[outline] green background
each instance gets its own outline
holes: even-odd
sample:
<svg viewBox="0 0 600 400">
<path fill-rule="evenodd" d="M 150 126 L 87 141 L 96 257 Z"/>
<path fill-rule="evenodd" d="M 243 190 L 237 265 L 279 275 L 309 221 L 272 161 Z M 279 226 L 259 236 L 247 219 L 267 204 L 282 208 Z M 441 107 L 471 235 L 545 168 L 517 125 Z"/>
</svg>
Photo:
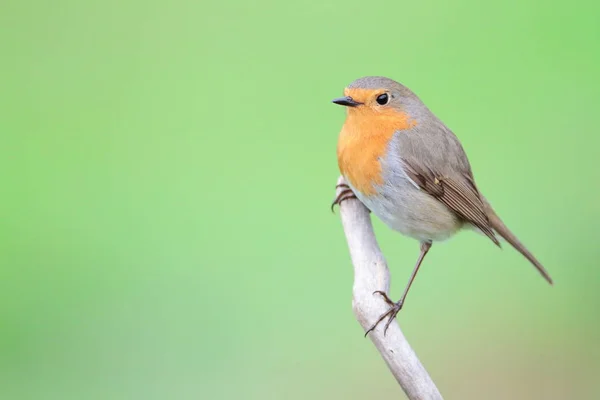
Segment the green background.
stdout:
<svg viewBox="0 0 600 400">
<path fill-rule="evenodd" d="M 402 398 L 399 389 L 369 340 L 365 340 L 351 310 L 352 269 L 338 216 L 328 211 L 338 173 L 334 149 L 345 112 L 331 103 L 355 77 L 384 74 L 407 85 L 460 137 L 472 163 L 479 186 L 505 221 L 547 267 L 557 284 L 551 288 L 522 257 L 506 244 L 502 252 L 481 236 L 467 231 L 432 249 L 399 318 L 405 334 L 447 399 L 600 399 L 597 377 L 600 372 L 600 272 L 598 261 L 600 90 L 600 8 L 592 2 L 383 1 L 327 0 L 308 2 L 126 1 L 4 0 L 0 5 L 0 382 L 1 399 L 331 399 Z M 375 221 L 375 229 L 393 275 L 392 297 L 399 297 L 418 254 L 418 244 Z"/>
</svg>

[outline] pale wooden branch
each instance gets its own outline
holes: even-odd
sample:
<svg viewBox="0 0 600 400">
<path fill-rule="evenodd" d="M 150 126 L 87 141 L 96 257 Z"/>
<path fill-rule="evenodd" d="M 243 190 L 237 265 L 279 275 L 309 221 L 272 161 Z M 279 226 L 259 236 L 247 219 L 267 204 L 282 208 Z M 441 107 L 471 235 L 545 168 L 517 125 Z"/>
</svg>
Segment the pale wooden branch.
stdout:
<svg viewBox="0 0 600 400">
<path fill-rule="evenodd" d="M 374 295 L 373 292 L 379 290 L 388 293 L 390 282 L 390 274 L 385 260 L 376 240 L 370 218 L 369 212 L 360 201 L 353 199 L 342 201 L 340 208 L 341 217 L 354 269 L 353 302 L 353 311 L 358 321 L 365 331 L 387 310 L 388 306 L 379 295 Z M 390 370 L 410 400 L 442 400 L 442 396 L 406 339 L 396 321 L 391 324 L 385 336 L 383 331 L 384 321 L 368 335 L 387 364 Z M 345 184 L 343 177 L 339 177 L 338 184 Z M 343 189 L 338 187 L 336 195 Z"/>
</svg>

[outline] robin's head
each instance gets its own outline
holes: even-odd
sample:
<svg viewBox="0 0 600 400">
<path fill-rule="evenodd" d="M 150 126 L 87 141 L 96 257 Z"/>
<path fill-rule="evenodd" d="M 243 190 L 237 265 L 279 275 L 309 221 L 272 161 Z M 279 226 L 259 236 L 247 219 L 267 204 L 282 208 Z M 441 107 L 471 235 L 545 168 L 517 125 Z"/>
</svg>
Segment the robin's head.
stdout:
<svg viewBox="0 0 600 400">
<path fill-rule="evenodd" d="M 349 116 L 359 116 L 365 118 L 398 118 L 403 120 L 411 126 L 416 125 L 419 117 L 427 109 L 419 99 L 410 89 L 395 81 L 385 77 L 367 76 L 356 80 L 346 87 L 344 91 L 344 97 L 334 99 L 333 103 L 345 106 L 347 107 Z"/>
</svg>

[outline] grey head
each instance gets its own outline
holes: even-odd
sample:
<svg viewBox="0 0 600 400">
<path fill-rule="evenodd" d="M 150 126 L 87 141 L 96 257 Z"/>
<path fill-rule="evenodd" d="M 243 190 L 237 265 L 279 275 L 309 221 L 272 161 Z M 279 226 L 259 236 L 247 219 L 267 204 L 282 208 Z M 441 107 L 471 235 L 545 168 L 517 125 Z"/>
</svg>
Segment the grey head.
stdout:
<svg viewBox="0 0 600 400">
<path fill-rule="evenodd" d="M 380 76 L 366 76 L 355 80 L 346 87 L 349 89 L 374 89 L 372 90 L 380 89 L 389 91 L 400 97 L 409 98 L 418 98 L 410 89 L 398 82 L 386 77 Z"/>
<path fill-rule="evenodd" d="M 393 80 L 389 78 L 381 76 L 367 76 L 356 79 L 346 87 L 352 89 L 380 89 L 395 90 L 404 94 L 410 95 L 414 95 L 409 89 L 400 83 Z"/>
<path fill-rule="evenodd" d="M 388 99 L 383 105 L 407 112 L 412 116 L 416 118 L 421 117 L 430 116 L 430 111 L 422 102 L 417 95 L 404 85 L 389 78 L 381 76 L 366 76 L 355 80 L 346 87 L 343 98 L 334 99 L 334 103 L 350 107 L 355 107 L 364 104 L 372 104 L 376 106 L 375 102 L 379 95 L 388 95 L 382 99 Z M 381 105 L 383 103 L 376 101 Z"/>
</svg>

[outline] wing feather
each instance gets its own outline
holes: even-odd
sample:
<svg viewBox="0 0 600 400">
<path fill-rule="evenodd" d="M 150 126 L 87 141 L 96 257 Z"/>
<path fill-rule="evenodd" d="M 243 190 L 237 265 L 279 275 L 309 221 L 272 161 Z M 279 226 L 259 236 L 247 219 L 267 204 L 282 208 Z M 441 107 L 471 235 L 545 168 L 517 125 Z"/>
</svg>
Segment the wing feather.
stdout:
<svg viewBox="0 0 600 400">
<path fill-rule="evenodd" d="M 478 228 L 493 241 L 496 245 L 501 246 L 491 225 L 479 193 L 475 185 L 471 176 L 463 174 L 457 174 L 451 177 L 445 176 L 433 170 L 429 167 L 421 168 L 414 163 L 412 163 L 407 160 L 403 160 L 406 170 L 407 175 L 423 190 L 440 201 L 464 220 L 474 225 Z"/>
</svg>

